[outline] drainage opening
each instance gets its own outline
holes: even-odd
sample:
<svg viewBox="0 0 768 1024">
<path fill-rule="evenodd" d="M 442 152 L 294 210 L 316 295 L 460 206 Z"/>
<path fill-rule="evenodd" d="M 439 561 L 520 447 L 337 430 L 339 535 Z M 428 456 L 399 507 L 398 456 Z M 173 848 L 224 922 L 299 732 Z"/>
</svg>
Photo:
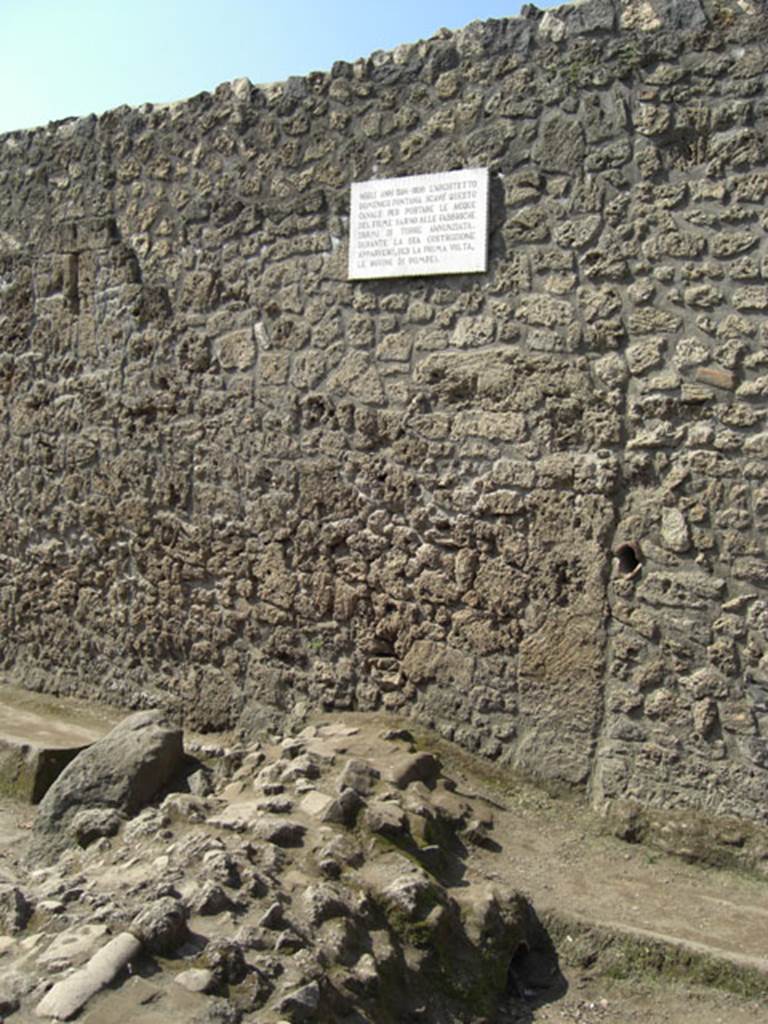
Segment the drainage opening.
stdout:
<svg viewBox="0 0 768 1024">
<path fill-rule="evenodd" d="M 627 542 L 619 546 L 615 552 L 619 573 L 626 578 L 632 577 L 638 573 L 642 566 L 641 557 L 641 553 L 638 544 L 634 542 Z"/>
</svg>

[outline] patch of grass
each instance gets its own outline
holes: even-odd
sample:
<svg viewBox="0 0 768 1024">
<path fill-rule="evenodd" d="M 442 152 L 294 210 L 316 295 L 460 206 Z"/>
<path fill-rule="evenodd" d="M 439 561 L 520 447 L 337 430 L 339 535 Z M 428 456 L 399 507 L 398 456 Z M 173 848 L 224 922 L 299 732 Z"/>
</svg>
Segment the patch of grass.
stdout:
<svg viewBox="0 0 768 1024">
<path fill-rule="evenodd" d="M 680 983 L 718 989 L 745 998 L 768 998 L 768 976 L 756 969 L 671 943 L 590 925 L 551 912 L 542 916 L 542 921 L 564 962 L 589 967 L 594 974 L 616 980 L 645 980 Z"/>
<path fill-rule="evenodd" d="M 433 926 L 425 919 L 413 920 L 404 912 L 398 908 L 392 908 L 387 911 L 387 920 L 391 928 L 402 942 L 420 949 L 429 949 L 433 942 Z"/>
<path fill-rule="evenodd" d="M 21 757 L 13 758 L 9 758 L 0 763 L 0 798 L 30 804 L 35 785 L 35 773 L 33 767 L 25 762 Z"/>
</svg>

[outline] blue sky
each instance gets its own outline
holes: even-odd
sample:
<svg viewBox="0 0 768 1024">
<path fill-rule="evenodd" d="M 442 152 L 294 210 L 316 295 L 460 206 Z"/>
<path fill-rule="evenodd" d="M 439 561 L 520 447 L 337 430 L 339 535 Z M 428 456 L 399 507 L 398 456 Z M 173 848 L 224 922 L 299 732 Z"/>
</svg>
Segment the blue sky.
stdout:
<svg viewBox="0 0 768 1024">
<path fill-rule="evenodd" d="M 102 112 L 125 103 L 164 102 L 184 98 L 243 75 L 260 84 L 329 68 L 336 59 L 352 60 L 378 50 L 428 37 L 441 27 L 458 28 L 473 20 L 518 14 L 520 0 L 335 0 L 183 0 L 0 0 L 0 132 L 35 126 L 69 116 Z M 553 7 L 555 3 L 539 2 L 539 8 Z"/>
</svg>

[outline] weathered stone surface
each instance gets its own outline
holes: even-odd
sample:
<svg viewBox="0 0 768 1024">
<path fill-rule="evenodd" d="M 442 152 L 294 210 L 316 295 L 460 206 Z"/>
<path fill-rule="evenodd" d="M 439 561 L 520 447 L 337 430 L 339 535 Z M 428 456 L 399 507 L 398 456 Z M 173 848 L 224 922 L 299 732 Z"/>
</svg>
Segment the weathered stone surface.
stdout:
<svg viewBox="0 0 768 1024">
<path fill-rule="evenodd" d="M 343 825 L 350 828 L 354 826 L 359 812 L 364 805 L 364 801 L 355 789 L 344 788 L 336 799 L 331 801 L 323 811 L 321 815 L 322 820 L 331 823 Z"/>
<path fill-rule="evenodd" d="M 106 925 L 85 924 L 67 929 L 57 935 L 44 951 L 37 956 L 38 963 L 46 967 L 54 965 L 67 966 L 78 965 L 89 958 L 103 943 L 108 931 Z"/>
<path fill-rule="evenodd" d="M 37 848 L 50 856 L 68 842 L 73 827 L 78 842 L 87 837 L 83 831 L 87 819 L 78 816 L 84 811 L 114 810 L 129 815 L 135 814 L 181 767 L 183 752 L 181 731 L 168 723 L 163 713 L 143 712 L 128 717 L 102 739 L 78 755 L 67 767 L 47 793 L 40 805 L 34 823 Z M 102 822 L 102 827 L 111 828 L 117 823 L 108 815 L 109 822 Z"/>
<path fill-rule="evenodd" d="M 684 516 L 679 509 L 665 507 L 662 511 L 661 535 L 663 544 L 671 550 L 681 553 L 687 551 L 690 546 L 690 537 L 687 523 Z"/>
<path fill-rule="evenodd" d="M 166 956 L 172 954 L 187 936 L 187 913 L 183 904 L 174 897 L 168 896 L 155 901 L 139 913 L 130 925 L 130 933 L 136 936 L 143 946 L 157 955 Z"/>
<path fill-rule="evenodd" d="M 98 695 L 127 708 L 165 707 L 192 728 L 263 734 L 316 708 L 390 710 L 426 721 L 473 750 L 550 778 L 588 786 L 597 801 L 625 797 L 764 818 L 766 771 L 754 750 L 729 740 L 751 713 L 762 737 L 766 713 L 748 708 L 744 679 L 765 657 L 762 629 L 748 624 L 721 637 L 722 603 L 764 591 L 766 332 L 768 245 L 764 23 L 760 5 L 679 0 L 593 1 L 486 23 L 307 79 L 262 89 L 243 82 L 168 108 L 123 110 L 0 139 L 0 538 L 2 667 L 10 681 L 44 691 Z M 460 165 L 491 168 L 489 270 L 483 275 L 357 283 L 346 280 L 348 189 L 352 180 L 445 170 Z M 689 742 L 694 710 L 675 699 L 675 682 L 711 665 L 725 674 L 734 709 L 696 709 L 700 740 Z M 245 835 L 278 805 L 212 811 L 212 826 Z M 664 677 L 627 717 L 623 687 L 641 666 L 660 661 Z M 354 822 L 362 795 L 346 789 L 316 815 Z M 631 539 L 640 553 L 638 572 L 611 578 L 615 549 Z M 310 766 L 286 765 L 268 786 L 313 785 Z M 652 744 L 678 750 L 675 772 Z"/>
<path fill-rule="evenodd" d="M 306 829 L 302 824 L 291 819 L 269 819 L 263 818 L 253 824 L 253 834 L 259 839 L 273 844 L 279 847 L 292 847 L 301 846 Z"/>
<path fill-rule="evenodd" d="M 196 993 L 205 993 L 212 989 L 215 985 L 215 981 L 213 973 L 209 970 L 205 968 L 192 968 L 187 970 L 181 971 L 175 976 L 175 982 L 180 985 L 188 991 Z"/>
<path fill-rule="evenodd" d="M 419 753 L 414 755 L 402 756 L 395 759 L 388 773 L 389 780 L 399 789 L 404 789 L 413 782 L 421 782 L 429 786 L 434 784 L 441 770 L 440 762 L 434 755 L 427 753 Z"/>
<path fill-rule="evenodd" d="M 93 955 L 85 966 L 53 986 L 36 1007 L 35 1012 L 38 1017 L 50 1017 L 60 1020 L 69 1020 L 77 1014 L 93 995 L 99 992 L 112 982 L 141 949 L 141 942 L 129 933 L 120 933 Z"/>
<path fill-rule="evenodd" d="M 3 883 L 0 887 L 0 934 L 7 935 L 12 935 L 23 930 L 32 914 L 34 909 L 22 890 L 16 886 Z"/>
<path fill-rule="evenodd" d="M 95 808 L 89 808 L 76 812 L 68 829 L 78 845 L 85 847 L 99 838 L 112 836 L 116 834 L 122 821 L 121 816 L 115 811 L 109 809 Z"/>
<path fill-rule="evenodd" d="M 380 773 L 378 769 L 362 760 L 349 760 L 339 776 L 339 786 L 340 790 L 347 788 L 353 789 L 364 797 L 368 795 L 375 789 Z"/>
<path fill-rule="evenodd" d="M 317 1009 L 320 999 L 320 988 L 317 981 L 313 981 L 308 984 L 298 988 L 284 996 L 280 1001 L 277 1008 L 281 1014 L 289 1014 L 292 1021 L 303 1021 L 312 1016 Z"/>
</svg>

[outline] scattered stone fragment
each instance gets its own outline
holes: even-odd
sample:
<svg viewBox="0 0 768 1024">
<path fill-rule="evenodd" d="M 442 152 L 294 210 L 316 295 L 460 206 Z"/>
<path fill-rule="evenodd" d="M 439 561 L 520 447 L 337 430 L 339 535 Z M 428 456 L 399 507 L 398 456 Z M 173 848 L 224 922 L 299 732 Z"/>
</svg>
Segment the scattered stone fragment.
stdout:
<svg viewBox="0 0 768 1024">
<path fill-rule="evenodd" d="M 312 817 L 322 818 L 329 807 L 334 801 L 332 797 L 326 794 L 316 790 L 311 790 L 304 795 L 299 806 L 301 812 Z"/>
<path fill-rule="evenodd" d="M 35 1012 L 38 1017 L 51 1017 L 61 1020 L 69 1020 L 77 1014 L 91 997 L 113 982 L 132 959 L 137 956 L 141 948 L 141 941 L 131 933 L 121 933 L 94 954 L 86 965 L 53 986 L 37 1006 Z"/>
<path fill-rule="evenodd" d="M 178 973 L 175 977 L 175 982 L 190 992 L 201 993 L 209 992 L 214 987 L 215 981 L 212 971 L 205 968 L 192 968 Z"/>
<path fill-rule="evenodd" d="M 374 994 L 379 984 L 379 968 L 374 956 L 369 953 L 365 953 L 357 960 L 352 971 L 344 980 L 344 986 L 354 993 L 366 996 Z"/>
<path fill-rule="evenodd" d="M 366 808 L 365 817 L 366 825 L 372 833 L 388 837 L 397 837 L 405 835 L 409 832 L 408 819 L 406 813 L 400 805 L 393 801 L 381 801 L 371 802 Z"/>
<path fill-rule="evenodd" d="M 279 815 L 286 815 L 292 812 L 294 804 L 293 800 L 285 796 L 272 796 L 257 803 L 257 809 L 262 812 Z"/>
<path fill-rule="evenodd" d="M 235 909 L 236 905 L 220 885 L 212 881 L 204 881 L 197 884 L 193 891 L 186 896 L 184 901 L 191 914 L 198 914 L 202 916 L 213 916 Z"/>
<path fill-rule="evenodd" d="M 123 820 L 120 814 L 110 809 L 95 808 L 80 810 L 71 821 L 70 832 L 79 846 L 86 847 L 99 838 L 113 836 L 118 832 Z"/>
<path fill-rule="evenodd" d="M 388 729 L 381 732 L 381 737 L 386 740 L 393 741 L 402 741 L 411 744 L 415 742 L 413 735 L 408 729 Z"/>
<path fill-rule="evenodd" d="M 331 802 L 321 816 L 321 821 L 342 825 L 349 828 L 354 827 L 358 814 L 365 803 L 354 789 L 344 789 L 335 800 Z"/>
<path fill-rule="evenodd" d="M 283 905 L 276 901 L 269 906 L 258 922 L 260 928 L 266 928 L 272 930 L 279 930 L 286 927 Z"/>
<path fill-rule="evenodd" d="M 316 756 L 309 754 L 303 754 L 294 758 L 285 769 L 281 772 L 280 779 L 281 783 L 293 783 L 300 779 L 317 779 L 320 775 L 321 769 Z"/>
<path fill-rule="evenodd" d="M 369 795 L 374 789 L 381 776 L 380 771 L 368 763 L 359 759 L 354 759 L 347 762 L 339 776 L 337 786 L 340 791 L 347 788 L 355 791 L 364 797 Z"/>
<path fill-rule="evenodd" d="M 212 940 L 206 945 L 203 955 L 204 961 L 218 983 L 237 985 L 241 983 L 248 973 L 250 969 L 246 961 L 242 947 L 236 940 L 226 937 L 220 937 Z"/>
<path fill-rule="evenodd" d="M 239 803 L 229 803 L 219 811 L 209 817 L 208 822 L 211 826 L 238 833 L 243 833 L 249 831 L 253 825 L 254 819 L 258 813 L 256 801 Z"/>
<path fill-rule="evenodd" d="M 0 884 L 0 934 L 13 935 L 24 929 L 33 912 L 33 907 L 21 889 L 14 885 Z"/>
<path fill-rule="evenodd" d="M 437 757 L 431 753 L 421 752 L 411 755 L 404 755 L 396 758 L 388 772 L 388 778 L 398 789 L 404 789 L 411 783 L 416 781 L 423 782 L 429 786 L 434 785 L 441 772 L 441 766 Z"/>
<path fill-rule="evenodd" d="M 159 955 L 167 955 L 173 953 L 188 937 L 187 922 L 187 911 L 184 905 L 179 899 L 169 896 L 165 896 L 153 902 L 137 915 L 130 926 L 130 930 L 148 950 Z"/>
<path fill-rule="evenodd" d="M 488 824 L 478 819 L 473 819 L 468 822 L 462 831 L 462 834 L 464 838 L 475 845 L 482 847 L 493 847 L 493 841 Z"/>
<path fill-rule="evenodd" d="M 251 831 L 255 838 L 271 843 L 279 847 L 288 848 L 302 846 L 306 827 L 293 819 L 272 818 L 262 818 L 253 823 Z"/>
<path fill-rule="evenodd" d="M 308 886 L 304 891 L 301 897 L 301 904 L 303 915 L 308 924 L 314 928 L 331 919 L 350 916 L 351 911 L 347 899 L 337 890 L 326 884 Z"/>
<path fill-rule="evenodd" d="M 278 1013 L 289 1014 L 292 1021 L 302 1021 L 307 1019 L 317 1010 L 320 1000 L 320 988 L 317 981 L 313 981 L 284 996 L 277 1005 Z"/>
<path fill-rule="evenodd" d="M 234 889 L 239 888 L 241 884 L 240 871 L 237 861 L 226 849 L 210 849 L 204 853 L 202 861 L 203 870 L 207 877 L 228 887 Z"/>
<path fill-rule="evenodd" d="M 196 822 L 204 821 L 210 813 L 212 805 L 201 796 L 190 793 L 171 793 L 163 802 L 161 806 L 163 811 L 171 817 Z"/>
</svg>

